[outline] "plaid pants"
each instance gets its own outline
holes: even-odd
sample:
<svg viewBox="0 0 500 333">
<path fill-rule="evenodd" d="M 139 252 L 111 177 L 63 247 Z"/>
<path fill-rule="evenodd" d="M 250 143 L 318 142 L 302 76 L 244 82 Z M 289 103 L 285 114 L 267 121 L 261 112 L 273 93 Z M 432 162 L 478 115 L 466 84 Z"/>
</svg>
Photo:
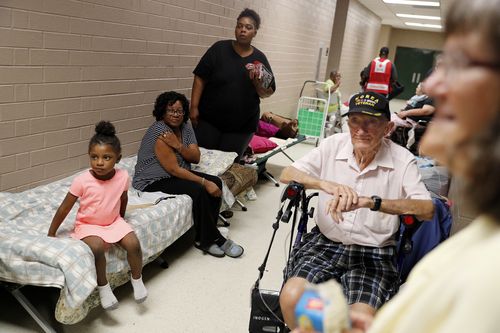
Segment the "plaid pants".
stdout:
<svg viewBox="0 0 500 333">
<path fill-rule="evenodd" d="M 334 242 L 327 238 L 315 227 L 303 237 L 302 243 L 292 254 L 285 272 L 285 279 L 292 277 L 302 277 L 312 283 L 321 283 L 333 278 L 337 280 L 342 286 L 346 297 L 349 304 L 361 302 L 378 309 L 398 291 L 398 272 L 395 265 L 395 258 L 396 250 L 394 246 L 380 248 L 355 245 L 345 245 Z"/>
</svg>

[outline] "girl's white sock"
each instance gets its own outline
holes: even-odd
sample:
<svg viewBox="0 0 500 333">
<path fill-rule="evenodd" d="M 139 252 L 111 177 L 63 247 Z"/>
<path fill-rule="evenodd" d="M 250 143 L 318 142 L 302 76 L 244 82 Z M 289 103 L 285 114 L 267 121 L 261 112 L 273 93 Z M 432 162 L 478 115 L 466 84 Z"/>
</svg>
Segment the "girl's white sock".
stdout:
<svg viewBox="0 0 500 333">
<path fill-rule="evenodd" d="M 107 310 L 113 310 L 117 308 L 118 308 L 118 301 L 113 293 L 113 292 L 108 282 L 105 286 L 98 286 L 98 289 L 101 303 L 103 308 Z"/>
<path fill-rule="evenodd" d="M 139 279 L 134 279 L 131 275 L 131 282 L 133 289 L 134 293 L 134 297 L 137 303 L 141 303 L 145 301 L 148 295 L 148 293 L 142 280 L 142 275 Z"/>
</svg>

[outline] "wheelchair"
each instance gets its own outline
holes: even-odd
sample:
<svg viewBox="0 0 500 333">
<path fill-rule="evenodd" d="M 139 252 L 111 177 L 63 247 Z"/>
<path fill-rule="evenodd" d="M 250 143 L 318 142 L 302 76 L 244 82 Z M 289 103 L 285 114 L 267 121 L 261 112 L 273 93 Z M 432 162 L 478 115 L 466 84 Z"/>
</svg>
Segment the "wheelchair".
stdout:
<svg viewBox="0 0 500 333">
<path fill-rule="evenodd" d="M 410 117 L 415 123 L 415 127 L 397 127 L 391 135 L 390 138 L 395 143 L 408 149 L 413 155 L 418 156 L 418 148 L 420 140 L 425 132 L 428 125 L 432 117 L 424 116 L 426 117 L 419 117 L 414 119 Z"/>
<path fill-rule="evenodd" d="M 259 275 L 252 289 L 251 300 L 251 311 L 249 327 L 249 333 L 278 332 L 286 330 L 279 303 L 279 291 L 266 291 L 260 289 L 260 282 L 266 270 L 266 266 L 275 236 L 281 222 L 288 223 L 292 221 L 287 263 L 284 267 L 287 267 L 293 251 L 300 247 L 303 236 L 307 231 L 308 220 L 314 216 L 315 207 L 309 207 L 311 199 L 319 195 L 318 191 L 308 194 L 303 185 L 295 182 L 290 182 L 284 190 L 281 199 L 281 206 L 277 215 L 276 220 L 273 224 L 273 234 L 262 265 L 258 267 Z M 400 220 L 400 228 L 396 235 L 398 241 L 395 262 L 399 275 L 399 284 L 403 283 L 409 269 L 433 247 L 424 248 L 424 251 L 414 251 L 417 244 L 414 240 L 419 231 L 427 229 L 433 232 L 431 223 L 419 221 L 413 215 L 401 215 Z M 450 210 L 445 208 L 439 210 L 440 216 L 447 213 L 451 222 Z M 414 252 L 418 252 L 411 263 L 407 260 Z M 424 234 L 419 237 L 425 239 L 428 235 Z M 448 228 L 448 233 L 445 238 L 449 235 L 451 223 Z M 294 232 L 297 228 L 297 234 L 294 240 Z M 297 218 L 300 213 L 300 217 L 297 225 Z"/>
<path fill-rule="evenodd" d="M 404 283 L 410 271 L 413 267 L 421 258 L 449 236 L 451 229 L 452 219 L 449 204 L 442 198 L 433 195 L 433 201 L 436 211 L 435 216 L 432 221 L 421 221 L 417 219 L 415 215 L 399 215 L 400 226 L 395 236 L 397 241 L 396 246 L 396 255 L 395 262 L 399 275 L 400 284 Z M 285 190 L 284 199 L 290 201 L 289 207 L 282 216 L 281 220 L 286 222 L 290 219 L 291 213 L 290 205 L 296 206 L 295 211 L 300 205 L 300 216 L 297 226 L 297 235 L 293 241 L 295 224 L 293 220 L 290 240 L 289 257 L 292 251 L 299 247 L 301 243 L 303 235 L 307 232 L 307 226 L 308 220 L 314 216 L 314 207 L 309 207 L 311 199 L 319 195 L 318 192 L 307 194 L 302 184 L 291 182 Z"/>
</svg>

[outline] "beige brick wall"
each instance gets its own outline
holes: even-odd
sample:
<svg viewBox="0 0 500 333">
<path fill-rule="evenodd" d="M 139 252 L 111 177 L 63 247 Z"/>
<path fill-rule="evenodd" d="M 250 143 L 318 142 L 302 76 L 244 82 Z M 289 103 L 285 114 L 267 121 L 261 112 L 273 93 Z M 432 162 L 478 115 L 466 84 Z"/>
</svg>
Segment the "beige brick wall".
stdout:
<svg viewBox="0 0 500 333">
<path fill-rule="evenodd" d="M 389 45 L 393 54 L 391 55 L 393 59 L 394 58 L 397 46 L 416 48 L 437 50 L 441 50 L 443 46 L 445 38 L 443 33 L 439 32 L 423 31 L 396 29 L 392 28 L 390 34 L 390 41 Z"/>
<path fill-rule="evenodd" d="M 351 94 L 361 91 L 359 84 L 361 71 L 378 53 L 377 46 L 381 25 L 381 19 L 361 4 L 356 0 L 350 0 L 349 7 L 345 30 L 339 69 L 342 74 L 342 85 L 340 89 L 342 93 L 343 100 L 347 100 Z"/>
<path fill-rule="evenodd" d="M 153 119 L 151 115 L 152 104 L 159 93 L 166 90 L 176 90 L 189 95 L 192 82 L 192 71 L 199 58 L 214 41 L 221 39 L 232 38 L 237 15 L 245 7 L 255 8 L 261 15 L 263 24 L 253 43 L 266 53 L 276 75 L 278 92 L 263 102 L 262 109 L 290 116 L 295 114 L 299 90 L 304 80 L 315 78 L 319 49 L 329 45 L 336 0 L 119 0 L 1 0 L 0 5 L 0 191 L 18 191 L 63 177 L 88 166 L 86 154 L 87 142 L 93 131 L 93 125 L 100 119 L 112 120 L 122 141 L 125 156 L 136 153 L 142 135 Z M 320 78 L 325 74 L 326 54 L 321 55 Z M 345 63 L 346 70 L 353 65 Z"/>
</svg>

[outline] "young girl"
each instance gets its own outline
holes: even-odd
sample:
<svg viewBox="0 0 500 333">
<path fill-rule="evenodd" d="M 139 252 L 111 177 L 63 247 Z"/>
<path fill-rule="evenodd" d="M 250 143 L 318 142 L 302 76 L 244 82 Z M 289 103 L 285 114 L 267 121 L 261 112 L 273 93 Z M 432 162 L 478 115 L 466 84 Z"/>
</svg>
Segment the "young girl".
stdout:
<svg viewBox="0 0 500 333">
<path fill-rule="evenodd" d="M 94 253 L 98 287 L 101 303 L 104 309 L 111 310 L 118 307 L 118 302 L 111 289 L 106 277 L 106 263 L 105 254 L 108 244 L 119 243 L 127 252 L 127 257 L 131 270 L 131 280 L 136 302 L 141 303 L 146 299 L 148 294 L 141 277 L 142 269 L 142 254 L 139 241 L 131 227 L 123 220 L 128 200 L 127 192 L 129 185 L 129 177 L 126 171 L 119 169 L 115 169 L 115 165 L 121 158 L 121 146 L 113 125 L 106 121 L 102 121 L 97 124 L 95 129 L 96 133 L 90 140 L 88 151 L 91 169 L 77 176 L 73 181 L 69 191 L 55 214 L 47 235 L 54 238 L 57 230 L 68 214 L 77 200 L 80 199 L 80 206 L 77 213 L 74 231 L 71 236 L 81 240 L 89 246 Z"/>
</svg>

